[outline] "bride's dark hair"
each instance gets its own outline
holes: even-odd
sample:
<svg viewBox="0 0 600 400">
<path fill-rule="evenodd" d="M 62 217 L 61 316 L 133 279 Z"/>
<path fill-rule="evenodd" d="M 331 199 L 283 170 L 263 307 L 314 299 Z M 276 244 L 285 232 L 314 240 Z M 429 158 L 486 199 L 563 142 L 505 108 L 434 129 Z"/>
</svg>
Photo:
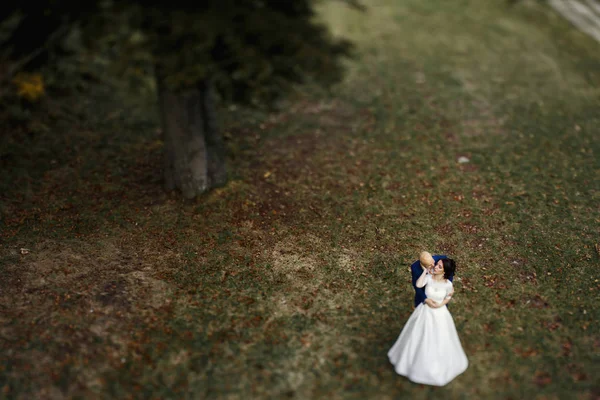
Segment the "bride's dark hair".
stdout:
<svg viewBox="0 0 600 400">
<path fill-rule="evenodd" d="M 443 264 L 444 270 L 444 279 L 448 279 L 452 276 L 454 275 L 456 268 L 456 264 L 453 259 L 447 258 L 441 260 Z"/>
</svg>

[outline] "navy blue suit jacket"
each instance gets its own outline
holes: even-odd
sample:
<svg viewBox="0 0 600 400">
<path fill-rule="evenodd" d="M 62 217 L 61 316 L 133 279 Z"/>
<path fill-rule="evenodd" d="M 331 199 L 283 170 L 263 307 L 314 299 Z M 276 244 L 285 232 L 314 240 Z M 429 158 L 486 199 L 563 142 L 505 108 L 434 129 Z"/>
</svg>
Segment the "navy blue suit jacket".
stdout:
<svg viewBox="0 0 600 400">
<path fill-rule="evenodd" d="M 416 283 L 419 277 L 423 274 L 423 270 L 418 259 L 417 261 L 413 262 L 411 266 L 412 284 L 415 290 L 415 297 L 414 301 L 415 307 L 424 302 L 427 297 L 425 294 L 425 288 L 420 288 L 416 287 Z M 433 258 L 436 264 L 439 259 L 445 259 L 448 257 L 445 255 L 433 255 Z M 448 278 L 452 283 L 454 275 L 452 275 Z"/>
</svg>

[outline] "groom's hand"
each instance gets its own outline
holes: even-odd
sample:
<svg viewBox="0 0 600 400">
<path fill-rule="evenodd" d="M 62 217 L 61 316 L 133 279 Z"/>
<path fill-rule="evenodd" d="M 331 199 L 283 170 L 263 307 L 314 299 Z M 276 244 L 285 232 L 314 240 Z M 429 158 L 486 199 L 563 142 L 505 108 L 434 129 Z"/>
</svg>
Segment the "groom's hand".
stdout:
<svg viewBox="0 0 600 400">
<path fill-rule="evenodd" d="M 437 302 L 429 298 L 425 299 L 425 304 L 432 308 L 437 308 L 438 306 Z"/>
</svg>

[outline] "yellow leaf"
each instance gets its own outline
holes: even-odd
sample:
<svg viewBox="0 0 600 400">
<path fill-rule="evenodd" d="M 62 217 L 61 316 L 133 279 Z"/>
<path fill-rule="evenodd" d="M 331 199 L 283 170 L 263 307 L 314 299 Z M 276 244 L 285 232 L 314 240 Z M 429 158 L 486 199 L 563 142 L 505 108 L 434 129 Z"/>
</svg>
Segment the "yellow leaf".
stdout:
<svg viewBox="0 0 600 400">
<path fill-rule="evenodd" d="M 27 73 L 19 73 L 14 77 L 12 81 L 17 87 L 17 92 L 18 96 L 25 98 L 30 101 L 34 101 L 38 99 L 44 95 L 45 91 L 45 87 L 42 75 L 37 73 L 33 74 Z"/>
</svg>

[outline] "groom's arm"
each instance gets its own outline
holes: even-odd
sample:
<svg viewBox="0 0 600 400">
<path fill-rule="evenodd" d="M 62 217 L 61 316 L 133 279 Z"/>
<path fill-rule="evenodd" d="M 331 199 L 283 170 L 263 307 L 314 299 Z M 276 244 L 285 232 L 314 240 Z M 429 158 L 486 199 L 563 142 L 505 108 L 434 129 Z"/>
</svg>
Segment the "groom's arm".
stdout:
<svg viewBox="0 0 600 400">
<path fill-rule="evenodd" d="M 420 288 L 416 286 L 416 282 L 422 274 L 423 270 L 418 259 L 411 265 L 412 285 L 415 291 L 415 307 L 422 303 L 426 298 L 424 288 Z"/>
<path fill-rule="evenodd" d="M 412 263 L 411 266 L 412 284 L 416 289 L 416 282 L 421 275 L 423 271 L 422 267 L 420 265 L 420 261 L 418 260 Z"/>
</svg>

